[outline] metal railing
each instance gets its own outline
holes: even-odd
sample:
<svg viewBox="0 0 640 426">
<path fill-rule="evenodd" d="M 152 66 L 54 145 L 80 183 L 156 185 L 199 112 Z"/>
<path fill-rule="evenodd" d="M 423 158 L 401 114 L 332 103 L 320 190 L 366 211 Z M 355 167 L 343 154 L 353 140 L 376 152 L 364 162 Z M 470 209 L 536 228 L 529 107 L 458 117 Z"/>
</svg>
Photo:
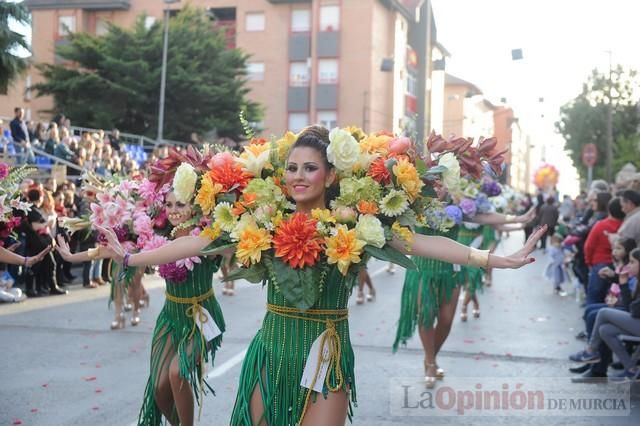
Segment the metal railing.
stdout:
<svg viewBox="0 0 640 426">
<path fill-rule="evenodd" d="M 171 146 L 177 146 L 186 147 L 192 144 L 189 143 L 178 141 L 163 139 L 161 142 L 142 135 L 120 132 L 120 138 L 123 143 L 142 146 L 145 151 L 149 152 L 158 147 L 166 145 Z M 71 126 L 70 131 L 75 136 L 79 136 L 86 132 L 93 133 L 99 132 L 99 129 L 90 128 L 75 126 Z M 111 135 L 112 131 L 103 131 L 105 135 Z"/>
</svg>

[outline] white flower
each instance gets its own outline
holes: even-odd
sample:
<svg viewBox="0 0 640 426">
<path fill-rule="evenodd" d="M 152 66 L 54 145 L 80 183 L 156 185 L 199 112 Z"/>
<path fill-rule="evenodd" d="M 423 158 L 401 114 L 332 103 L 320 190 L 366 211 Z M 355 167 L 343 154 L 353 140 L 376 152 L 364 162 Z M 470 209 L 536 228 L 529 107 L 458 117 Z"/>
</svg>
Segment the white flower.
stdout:
<svg viewBox="0 0 640 426">
<path fill-rule="evenodd" d="M 242 155 L 235 160 L 242 165 L 244 170 L 252 174 L 253 176 L 260 177 L 264 166 L 268 163 L 270 156 L 270 150 L 266 149 L 260 153 L 256 156 L 253 152 L 249 150 L 245 150 Z"/>
<path fill-rule="evenodd" d="M 14 209 L 19 210 L 25 213 L 27 213 L 31 210 L 32 204 L 30 203 L 21 201 L 17 198 L 10 200 L 10 206 Z M 4 207 L 4 199 L 5 195 L 3 195 L 1 203 Z"/>
<path fill-rule="evenodd" d="M 334 165 L 338 171 L 350 175 L 352 169 L 358 160 L 360 155 L 360 148 L 358 143 L 352 135 L 348 132 L 339 128 L 334 128 L 329 135 L 330 143 L 327 149 L 327 157 L 330 163 Z"/>
<path fill-rule="evenodd" d="M 173 186 L 175 197 L 178 202 L 187 203 L 190 201 L 195 189 L 197 179 L 197 175 L 194 169 L 190 164 L 182 163 L 176 171 L 173 182 Z"/>
<path fill-rule="evenodd" d="M 446 167 L 447 169 L 442 175 L 443 184 L 450 192 L 454 192 L 458 191 L 460 184 L 460 166 L 458 161 L 453 153 L 446 153 L 439 158 L 438 165 Z"/>
<path fill-rule="evenodd" d="M 232 232 L 237 224 L 237 217 L 233 213 L 233 206 L 228 202 L 220 202 L 215 208 L 213 214 L 214 220 L 220 227 L 223 231 L 228 232 Z"/>
<path fill-rule="evenodd" d="M 355 227 L 357 238 L 364 241 L 369 244 L 378 248 L 381 248 L 385 245 L 386 241 L 382 225 L 379 219 L 372 215 L 361 215 Z"/>
</svg>

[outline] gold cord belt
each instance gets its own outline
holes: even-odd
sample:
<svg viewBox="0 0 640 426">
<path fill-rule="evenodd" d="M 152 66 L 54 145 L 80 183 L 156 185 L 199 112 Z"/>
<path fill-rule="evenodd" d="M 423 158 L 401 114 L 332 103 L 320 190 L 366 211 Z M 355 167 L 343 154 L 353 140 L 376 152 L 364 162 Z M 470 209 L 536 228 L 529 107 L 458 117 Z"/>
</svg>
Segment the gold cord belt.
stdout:
<svg viewBox="0 0 640 426">
<path fill-rule="evenodd" d="M 343 375 L 341 368 L 341 343 L 334 324 L 348 319 L 348 309 L 339 309 L 335 310 L 327 309 L 311 309 L 304 311 L 295 308 L 271 304 L 267 304 L 267 311 L 286 318 L 305 320 L 326 324 L 326 332 L 322 336 L 320 343 L 318 362 L 313 380 L 306 397 L 303 411 L 298 424 L 301 424 L 307 409 L 311 391 L 314 387 L 320 370 L 321 363 L 327 360 L 328 366 L 325 381 L 328 390 L 332 392 L 336 392 L 341 390 L 344 382 Z M 335 371 L 336 382 L 336 386 L 331 386 L 330 379 L 331 371 Z M 324 357 L 324 348 L 326 344 L 329 349 L 328 357 Z M 313 318 L 319 316 L 333 316 L 336 318 Z"/>
</svg>

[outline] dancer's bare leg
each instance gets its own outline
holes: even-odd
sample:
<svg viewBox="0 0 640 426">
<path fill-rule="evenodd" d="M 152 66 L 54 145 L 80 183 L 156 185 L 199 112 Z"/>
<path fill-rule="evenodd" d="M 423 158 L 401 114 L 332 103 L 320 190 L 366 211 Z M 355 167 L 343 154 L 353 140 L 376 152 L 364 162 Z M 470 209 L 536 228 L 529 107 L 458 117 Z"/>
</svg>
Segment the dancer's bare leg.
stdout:
<svg viewBox="0 0 640 426">
<path fill-rule="evenodd" d="M 184 379 L 180 374 L 179 358 L 177 355 L 173 357 L 169 370 L 169 379 L 177 413 L 180 421 L 180 426 L 192 426 L 194 418 L 194 397 L 192 392 L 191 385 L 188 380 Z M 187 352 L 191 352 L 192 348 L 188 347 Z"/>
<path fill-rule="evenodd" d="M 170 364 L 175 355 L 172 344 L 171 337 L 167 335 L 167 339 L 162 350 L 161 361 L 159 367 L 159 371 L 155 372 L 152 371 L 151 374 L 157 374 L 156 385 L 154 392 L 154 396 L 156 404 L 165 418 L 171 422 L 172 425 L 175 420 L 177 420 L 172 418 L 173 415 L 174 403 L 169 376 Z M 157 335 L 159 336 L 164 336 L 164 330 Z M 161 340 L 157 339 L 154 345 L 158 344 Z M 152 353 L 154 353 L 154 348 L 152 348 Z"/>
<path fill-rule="evenodd" d="M 425 355 L 424 364 L 425 372 L 425 376 L 432 377 L 436 377 L 436 368 L 435 333 L 435 329 L 433 326 L 428 328 L 420 324 L 418 326 L 418 332 L 423 348 Z M 421 300 L 422 293 L 420 287 L 417 297 L 417 311 L 420 312 L 421 306 Z"/>
<path fill-rule="evenodd" d="M 250 401 L 250 411 L 252 426 L 268 426 L 266 422 L 263 417 L 264 413 L 264 404 L 262 399 L 262 395 L 259 382 L 256 385 L 252 393 Z M 266 379 L 264 369 L 261 373 L 263 383 Z"/>
<path fill-rule="evenodd" d="M 440 307 L 438 321 L 435 328 L 435 354 L 436 357 L 447 338 L 451 330 L 453 321 L 454 320 L 460 292 L 460 286 L 453 289 L 451 298 L 448 302 L 443 300 Z"/>
<path fill-rule="evenodd" d="M 320 394 L 315 393 L 310 397 L 305 415 L 301 426 L 335 426 L 344 425 L 346 421 L 349 403 L 348 396 L 344 390 L 337 392 L 329 392 L 326 399 Z"/>
</svg>

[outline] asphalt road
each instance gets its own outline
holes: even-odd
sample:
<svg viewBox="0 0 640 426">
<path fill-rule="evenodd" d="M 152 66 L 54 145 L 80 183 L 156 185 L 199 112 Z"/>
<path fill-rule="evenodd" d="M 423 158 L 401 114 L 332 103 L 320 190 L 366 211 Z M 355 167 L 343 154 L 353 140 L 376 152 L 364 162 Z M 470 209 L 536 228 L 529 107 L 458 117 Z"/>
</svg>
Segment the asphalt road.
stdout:
<svg viewBox="0 0 640 426">
<path fill-rule="evenodd" d="M 355 409 L 354 425 L 494 424 L 621 424 L 640 424 L 640 385 L 626 386 L 603 384 L 580 386 L 571 383 L 567 355 L 582 348 L 583 344 L 572 337 L 581 329 L 580 309 L 573 296 L 561 297 L 553 294 L 552 285 L 543 279 L 545 257 L 538 253 L 538 262 L 520 271 L 495 271 L 494 285 L 480 294 L 481 318 L 462 323 L 458 317 L 438 361 L 448 375 L 429 396 L 421 383 L 423 354 L 417 336 L 396 354 L 391 352 L 399 310 L 400 296 L 404 274 L 401 270 L 390 276 L 381 262 L 372 262 L 369 268 L 378 292 L 376 302 L 357 305 L 351 300 L 350 323 L 357 364 L 356 368 L 358 405 Z M 0 425 L 132 425 L 136 420 L 147 378 L 151 332 L 163 299 L 162 280 L 154 276 L 146 276 L 145 284 L 151 295 L 151 307 L 143 312 L 143 322 L 138 326 L 116 331 L 109 330 L 112 313 L 107 306 L 108 288 L 89 289 L 73 286 L 69 295 L 34 299 L 20 304 L 0 304 L 0 352 L 4 361 L 0 370 Z M 260 286 L 239 283 L 234 297 L 221 296 L 221 283 L 215 281 L 215 289 L 224 309 L 227 327 L 223 346 L 217 355 L 215 367 L 208 370 L 209 382 L 217 392 L 205 397 L 200 420 L 201 425 L 227 425 L 233 405 L 241 364 L 246 348 L 260 325 L 267 293 Z M 461 391 L 506 390 L 513 399 L 509 409 L 473 411 Z M 520 409 L 515 390 L 545 391 L 547 409 Z M 606 399 L 608 394 L 618 406 L 589 411 L 586 400 Z M 522 235 L 514 232 L 499 248 L 499 252 L 515 247 Z M 433 409 L 437 390 L 441 390 L 440 410 Z M 585 401 L 569 401 L 563 410 L 559 405 L 573 398 Z M 556 411 L 548 410 L 550 402 L 558 405 Z"/>
</svg>

